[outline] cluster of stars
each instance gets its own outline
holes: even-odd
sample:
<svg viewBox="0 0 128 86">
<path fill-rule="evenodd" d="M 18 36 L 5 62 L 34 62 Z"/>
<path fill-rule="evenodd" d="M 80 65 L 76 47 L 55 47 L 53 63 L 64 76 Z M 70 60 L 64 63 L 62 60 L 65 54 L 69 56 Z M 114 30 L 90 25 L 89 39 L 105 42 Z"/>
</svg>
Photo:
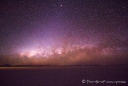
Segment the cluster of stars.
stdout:
<svg viewBox="0 0 128 86">
<path fill-rule="evenodd" d="M 17 54 L 23 57 L 25 56 L 30 57 L 35 57 L 33 56 L 40 57 L 47 57 L 49 53 L 52 57 L 53 54 L 57 54 L 61 55 L 65 54 L 69 52 L 76 52 L 77 50 L 86 49 L 84 50 L 87 54 L 87 51 L 95 53 L 95 52 L 100 53 L 107 56 L 108 55 L 117 55 L 118 52 L 118 54 L 127 56 L 128 40 L 128 26 L 127 28 L 128 22 L 128 5 L 125 3 L 128 1 L 124 0 L 125 1 L 117 0 L 112 1 L 110 0 L 77 0 L 59 0 L 37 1 L 33 0 L 29 1 L 25 0 L 21 1 L 17 0 L 19 1 L 5 0 L 7 1 L 0 1 L 1 2 L 0 7 L 0 55 L 13 55 Z M 84 54 L 81 54 L 77 56 L 80 56 Z M 77 57 L 81 60 L 82 58 Z M 90 51 L 87 49 L 91 49 Z M 124 57 L 119 57 L 122 58 Z"/>
</svg>

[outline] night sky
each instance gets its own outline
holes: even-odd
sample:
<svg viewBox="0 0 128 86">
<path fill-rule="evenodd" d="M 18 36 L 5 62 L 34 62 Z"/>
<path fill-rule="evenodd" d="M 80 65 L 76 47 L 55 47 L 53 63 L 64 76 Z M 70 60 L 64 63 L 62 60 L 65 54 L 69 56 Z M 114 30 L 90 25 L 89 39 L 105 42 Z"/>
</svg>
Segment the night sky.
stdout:
<svg viewBox="0 0 128 86">
<path fill-rule="evenodd" d="M 100 64 L 104 65 L 115 64 L 128 64 L 128 9 L 127 0 L 0 0 L 0 64 L 25 65 L 29 64 L 34 64 L 38 65 L 42 64 L 61 65 L 92 64 Z"/>
</svg>

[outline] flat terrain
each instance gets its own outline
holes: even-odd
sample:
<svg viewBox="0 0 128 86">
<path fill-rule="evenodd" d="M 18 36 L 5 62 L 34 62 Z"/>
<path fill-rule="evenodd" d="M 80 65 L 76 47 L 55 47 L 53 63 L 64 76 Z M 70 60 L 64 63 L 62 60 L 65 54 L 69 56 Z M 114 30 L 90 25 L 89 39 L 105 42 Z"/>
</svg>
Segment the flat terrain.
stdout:
<svg viewBox="0 0 128 86">
<path fill-rule="evenodd" d="M 128 67 L 126 66 L 68 66 L 66 67 L 0 67 L 0 86 L 82 86 L 80 85 L 84 86 L 128 86 Z M 97 84 L 93 82 L 94 83 L 88 82 L 91 81 L 97 81 L 95 80 L 100 81 L 104 81 L 102 80 L 109 81 L 124 81 L 127 83 L 119 83 L 116 85 L 116 83 L 111 83 L 113 82 L 107 83 L 97 83 Z M 82 83 L 82 81 L 83 79 L 85 83 Z"/>
</svg>

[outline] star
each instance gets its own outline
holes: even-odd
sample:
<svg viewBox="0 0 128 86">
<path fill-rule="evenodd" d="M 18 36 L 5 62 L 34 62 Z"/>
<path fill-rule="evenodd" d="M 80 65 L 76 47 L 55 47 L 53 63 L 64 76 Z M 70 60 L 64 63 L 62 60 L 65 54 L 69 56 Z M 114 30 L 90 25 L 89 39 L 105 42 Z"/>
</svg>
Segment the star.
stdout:
<svg viewBox="0 0 128 86">
<path fill-rule="evenodd" d="M 102 0 L 104 1 L 98 0 L 99 1 L 91 0 L 47 0 L 43 0 L 36 2 L 32 0 L 19 2 L 20 1 L 14 2 L 10 0 L 6 1 L 2 1 L 0 5 L 0 25 L 0 55 L 7 57 L 11 56 L 23 57 L 19 59 L 22 61 L 24 57 L 24 59 L 29 58 L 33 59 L 34 58 L 40 59 L 43 63 L 44 59 L 42 58 L 47 58 L 48 62 L 52 58 L 56 58 L 51 62 L 55 63 L 63 61 L 66 62 L 63 64 L 74 63 L 81 63 L 82 60 L 85 63 L 90 62 L 91 65 L 96 58 L 98 63 L 102 63 L 103 60 L 106 60 L 106 63 L 110 63 L 108 59 L 112 56 L 115 58 L 111 62 L 115 63 L 121 58 L 128 59 L 127 49 L 128 47 L 128 32 L 127 28 L 128 22 L 128 12 L 127 5 L 125 1 L 121 3 L 117 0 L 111 2 L 107 0 Z M 9 60 L 5 59 L 3 62 Z M 11 59 L 16 60 L 12 57 Z M 15 61 L 15 63 L 17 62 L 19 61 Z M 126 61 L 121 61 L 124 62 Z M 14 62 L 9 62 L 12 63 Z"/>
</svg>

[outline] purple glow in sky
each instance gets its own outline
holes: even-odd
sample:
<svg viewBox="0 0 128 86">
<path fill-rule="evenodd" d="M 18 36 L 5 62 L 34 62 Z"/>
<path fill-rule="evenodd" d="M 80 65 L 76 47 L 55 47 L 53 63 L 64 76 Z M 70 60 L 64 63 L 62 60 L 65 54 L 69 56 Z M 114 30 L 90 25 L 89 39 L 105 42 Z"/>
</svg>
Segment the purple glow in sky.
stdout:
<svg viewBox="0 0 128 86">
<path fill-rule="evenodd" d="M 12 1 L 8 0 L 6 1 L 2 0 L 0 6 L 0 29 L 0 48 L 1 64 L 7 63 L 12 64 L 18 64 L 18 62 L 21 64 L 78 64 L 120 64 L 124 64 L 128 62 L 128 32 L 128 7 L 125 0 L 124 1 L 118 0 L 110 1 L 112 0 L 99 0 L 95 1 L 91 0 L 73 0 L 75 1 L 67 0 L 61 0 L 37 1 L 33 0 L 29 1 L 26 0 L 22 1 L 16 0 L 18 1 Z M 7 62 L 3 59 L 10 59 Z M 102 62 L 107 61 L 106 63 Z"/>
</svg>

